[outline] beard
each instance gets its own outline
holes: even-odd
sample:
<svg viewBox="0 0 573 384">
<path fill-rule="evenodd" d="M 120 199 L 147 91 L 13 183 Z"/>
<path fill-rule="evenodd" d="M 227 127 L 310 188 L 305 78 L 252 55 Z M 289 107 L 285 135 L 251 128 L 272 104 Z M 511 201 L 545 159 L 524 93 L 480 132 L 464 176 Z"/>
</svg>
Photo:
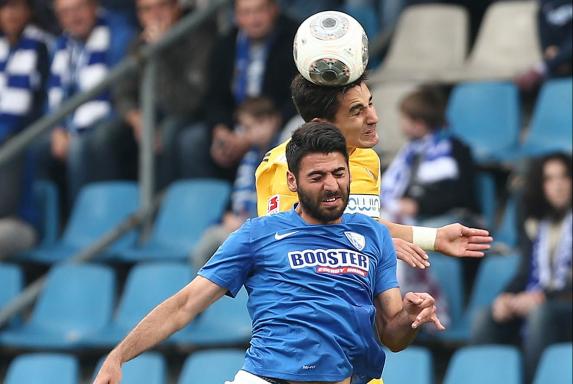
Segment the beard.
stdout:
<svg viewBox="0 0 573 384">
<path fill-rule="evenodd" d="M 340 190 L 333 192 L 325 192 L 315 198 L 309 193 L 308 193 L 299 185 L 297 189 L 298 199 L 299 197 L 299 203 L 306 213 L 318 221 L 324 223 L 328 223 L 336 220 L 340 218 L 344 212 L 347 206 L 349 198 L 350 186 L 349 183 L 345 190 Z M 340 197 L 343 205 L 334 207 L 322 207 L 321 203 L 323 199 L 333 198 L 331 197 Z"/>
</svg>

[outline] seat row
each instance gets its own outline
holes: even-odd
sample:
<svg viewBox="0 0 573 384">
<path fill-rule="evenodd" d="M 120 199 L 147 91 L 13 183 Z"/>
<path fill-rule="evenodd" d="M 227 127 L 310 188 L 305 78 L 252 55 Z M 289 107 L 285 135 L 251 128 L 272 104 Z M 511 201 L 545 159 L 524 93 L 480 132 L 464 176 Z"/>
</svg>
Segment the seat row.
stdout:
<svg viewBox="0 0 573 384">
<path fill-rule="evenodd" d="M 21 355 L 15 358 L 11 364 L 6 375 L 5 384 L 41 383 L 75 384 L 80 383 L 80 368 L 78 360 L 72 355 L 47 353 Z M 187 358 L 177 381 L 178 384 L 220 384 L 233 378 L 235 373 L 241 368 L 244 357 L 244 351 L 228 349 L 229 350 L 215 350 L 195 352 Z M 153 351 L 142 355 L 123 365 L 122 370 L 122 384 L 167 384 L 168 367 L 163 356 Z M 102 358 L 94 371 L 92 379 L 94 378 L 104 358 Z"/>
<path fill-rule="evenodd" d="M 470 146 L 475 160 L 479 165 L 488 166 L 499 164 L 513 164 L 522 159 L 557 151 L 573 152 L 573 111 L 571 107 L 573 103 L 573 82 L 571 78 L 551 80 L 545 82 L 536 100 L 531 118 L 524 136 L 522 118 L 523 114 L 518 90 L 514 84 L 509 82 L 476 82 L 460 83 L 453 88 L 448 100 L 447 116 L 450 130 Z M 414 83 L 384 84 L 373 88 L 373 101 L 382 121 L 378 126 L 381 141 L 376 150 L 381 156 L 382 163 L 387 164 L 405 143 L 406 139 L 400 129 L 399 118 L 399 102 L 416 87 Z"/>
<path fill-rule="evenodd" d="M 488 345 L 490 346 L 464 347 L 455 352 L 448 365 L 443 384 L 479 384 L 483 383 L 496 384 L 523 384 L 521 355 L 515 347 L 508 346 Z M 39 377 L 44 382 L 56 382 L 60 384 L 79 384 L 79 367 L 77 359 L 71 355 L 59 354 L 29 354 L 17 357 L 11 364 L 6 375 L 5 384 L 16 384 L 38 382 Z M 220 384 L 233 378 L 235 373 L 242 367 L 244 356 L 243 351 L 227 349 L 214 349 L 194 353 L 186 359 L 177 383 L 182 384 Z M 431 353 L 424 347 L 412 346 L 399 353 L 388 353 L 383 374 L 384 381 L 390 383 L 433 384 L 435 376 Z M 573 360 L 571 343 L 553 344 L 545 350 L 535 376 L 533 384 L 568 384 L 572 382 Z M 167 384 L 167 366 L 164 358 L 156 353 L 150 351 L 125 364 L 122 370 L 122 384 Z"/>
<path fill-rule="evenodd" d="M 194 275 L 189 266 L 183 263 L 138 263 L 130 271 L 116 309 L 116 281 L 114 273 L 110 267 L 101 265 L 63 265 L 53 267 L 49 273 L 45 288 L 40 295 L 29 319 L 24 322 L 14 318 L 8 328 L 0 333 L 0 345 L 17 349 L 67 349 L 106 348 L 114 345 L 154 307 L 190 282 Z M 451 321 L 447 331 L 434 334 L 431 337 L 443 342 L 463 343 L 469 340 L 472 320 L 479 311 L 489 306 L 518 270 L 519 255 L 489 255 L 481 263 L 467 306 L 464 303 L 464 288 L 460 261 L 440 254 L 432 254 L 430 271 L 439 282 L 448 303 Z M 224 297 L 189 325 L 166 341 L 166 345 L 200 346 L 247 343 L 250 337 L 251 324 L 246 305 L 248 297 L 242 289 L 235 299 Z M 0 265 L 0 276 L 4 282 L 0 297 L 0 309 L 20 292 L 23 277 L 16 266 Z"/>
<path fill-rule="evenodd" d="M 373 72 L 370 77 L 373 83 L 399 81 L 432 81 L 453 82 L 475 80 L 507 80 L 541 62 L 541 50 L 537 34 L 536 15 L 539 3 L 534 0 L 504 1 L 495 2 L 488 7 L 478 33 L 475 44 L 469 53 L 469 25 L 467 11 L 461 6 L 442 4 L 421 4 L 407 7 L 399 18 L 389 51 L 381 67 Z"/>
<path fill-rule="evenodd" d="M 112 268 L 104 265 L 59 265 L 51 268 L 44 287 L 28 319 L 13 318 L 7 328 L 0 332 L 0 346 L 16 350 L 70 350 L 111 348 L 125 337 L 129 331 L 154 307 L 189 283 L 195 275 L 190 267 L 183 263 L 139 263 L 130 270 L 122 293 L 116 306 L 116 277 Z M 224 297 L 211 306 L 189 325 L 165 341 L 164 345 L 188 347 L 220 345 L 245 345 L 251 337 L 251 323 L 247 308 L 247 295 L 243 288 L 234 299 Z M 0 279 L 3 283 L 0 292 L 0 308 L 16 296 L 21 288 L 22 277 L 17 267 L 0 264 Z"/>
<path fill-rule="evenodd" d="M 144 244 L 138 245 L 138 232 L 134 230 L 128 232 L 98 256 L 99 260 L 112 261 L 135 262 L 149 260 L 185 260 L 206 228 L 219 221 L 226 207 L 230 192 L 230 184 L 221 180 L 196 179 L 187 181 L 179 181 L 170 185 L 155 220 L 150 236 Z M 82 189 L 74 205 L 68 222 L 61 237 L 54 240 L 53 226 L 58 226 L 54 219 L 41 225 L 48 236 L 37 248 L 16 257 L 14 261 L 50 264 L 66 260 L 94 243 L 138 211 L 139 205 L 139 194 L 137 184 L 133 182 L 101 182 L 88 185 Z M 46 207 L 41 210 L 48 213 L 55 210 Z M 45 182 L 41 184 L 44 192 L 48 189 Z"/>
</svg>

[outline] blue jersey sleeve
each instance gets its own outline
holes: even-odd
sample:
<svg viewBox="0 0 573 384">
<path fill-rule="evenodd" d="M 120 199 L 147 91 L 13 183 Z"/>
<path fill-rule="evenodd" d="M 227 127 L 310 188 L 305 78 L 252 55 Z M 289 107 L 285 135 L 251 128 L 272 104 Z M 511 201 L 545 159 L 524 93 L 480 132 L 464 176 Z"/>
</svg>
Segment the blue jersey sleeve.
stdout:
<svg viewBox="0 0 573 384">
<path fill-rule="evenodd" d="M 395 251 L 391 237 L 387 228 L 383 225 L 378 225 L 380 228 L 381 251 L 379 256 L 380 258 L 376 271 L 376 277 L 374 294 L 377 295 L 389 289 L 399 287 L 396 275 L 396 269 L 397 261 Z"/>
<path fill-rule="evenodd" d="M 216 284 L 227 289 L 230 296 L 234 297 L 246 280 L 253 267 L 254 261 L 250 245 L 251 221 L 247 220 L 240 229 L 232 233 L 216 252 L 202 269 L 197 273 L 202 277 L 206 278 Z"/>
</svg>

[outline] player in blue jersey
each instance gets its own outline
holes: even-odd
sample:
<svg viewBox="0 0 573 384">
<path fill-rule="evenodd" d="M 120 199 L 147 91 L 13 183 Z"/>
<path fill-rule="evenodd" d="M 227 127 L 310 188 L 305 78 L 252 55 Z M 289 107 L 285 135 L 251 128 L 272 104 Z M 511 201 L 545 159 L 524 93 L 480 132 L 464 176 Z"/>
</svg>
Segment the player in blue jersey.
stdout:
<svg viewBox="0 0 573 384">
<path fill-rule="evenodd" d="M 385 359 L 382 343 L 395 352 L 403 349 L 413 340 L 420 325 L 431 321 L 439 330 L 444 328 L 437 317 L 433 298 L 427 293 L 408 293 L 402 298 L 396 279 L 396 258 L 388 230 L 369 217 L 359 214 L 343 214 L 348 202 L 350 178 L 345 139 L 339 130 L 329 123 L 313 122 L 305 124 L 294 133 L 286 151 L 288 166 L 288 186 L 298 194 L 300 203 L 290 211 L 249 220 L 226 241 L 191 283 L 151 311 L 107 357 L 94 384 L 120 383 L 121 365 L 164 339 L 191 321 L 211 304 L 226 293 L 233 297 L 244 284 L 249 295 L 248 305 L 253 324 L 251 344 L 242 367 L 231 384 L 281 383 L 294 384 L 363 384 L 381 375 Z"/>
</svg>

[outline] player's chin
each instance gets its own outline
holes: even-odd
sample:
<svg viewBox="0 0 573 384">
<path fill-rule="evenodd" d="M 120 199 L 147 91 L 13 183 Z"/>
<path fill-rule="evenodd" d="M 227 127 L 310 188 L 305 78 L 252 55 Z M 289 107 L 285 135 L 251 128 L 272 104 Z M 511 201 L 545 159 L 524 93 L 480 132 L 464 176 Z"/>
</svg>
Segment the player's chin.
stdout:
<svg viewBox="0 0 573 384">
<path fill-rule="evenodd" d="M 365 133 L 361 135 L 361 148 L 371 148 L 378 144 L 379 140 L 379 137 L 376 131 L 372 131 L 372 132 Z"/>
</svg>

